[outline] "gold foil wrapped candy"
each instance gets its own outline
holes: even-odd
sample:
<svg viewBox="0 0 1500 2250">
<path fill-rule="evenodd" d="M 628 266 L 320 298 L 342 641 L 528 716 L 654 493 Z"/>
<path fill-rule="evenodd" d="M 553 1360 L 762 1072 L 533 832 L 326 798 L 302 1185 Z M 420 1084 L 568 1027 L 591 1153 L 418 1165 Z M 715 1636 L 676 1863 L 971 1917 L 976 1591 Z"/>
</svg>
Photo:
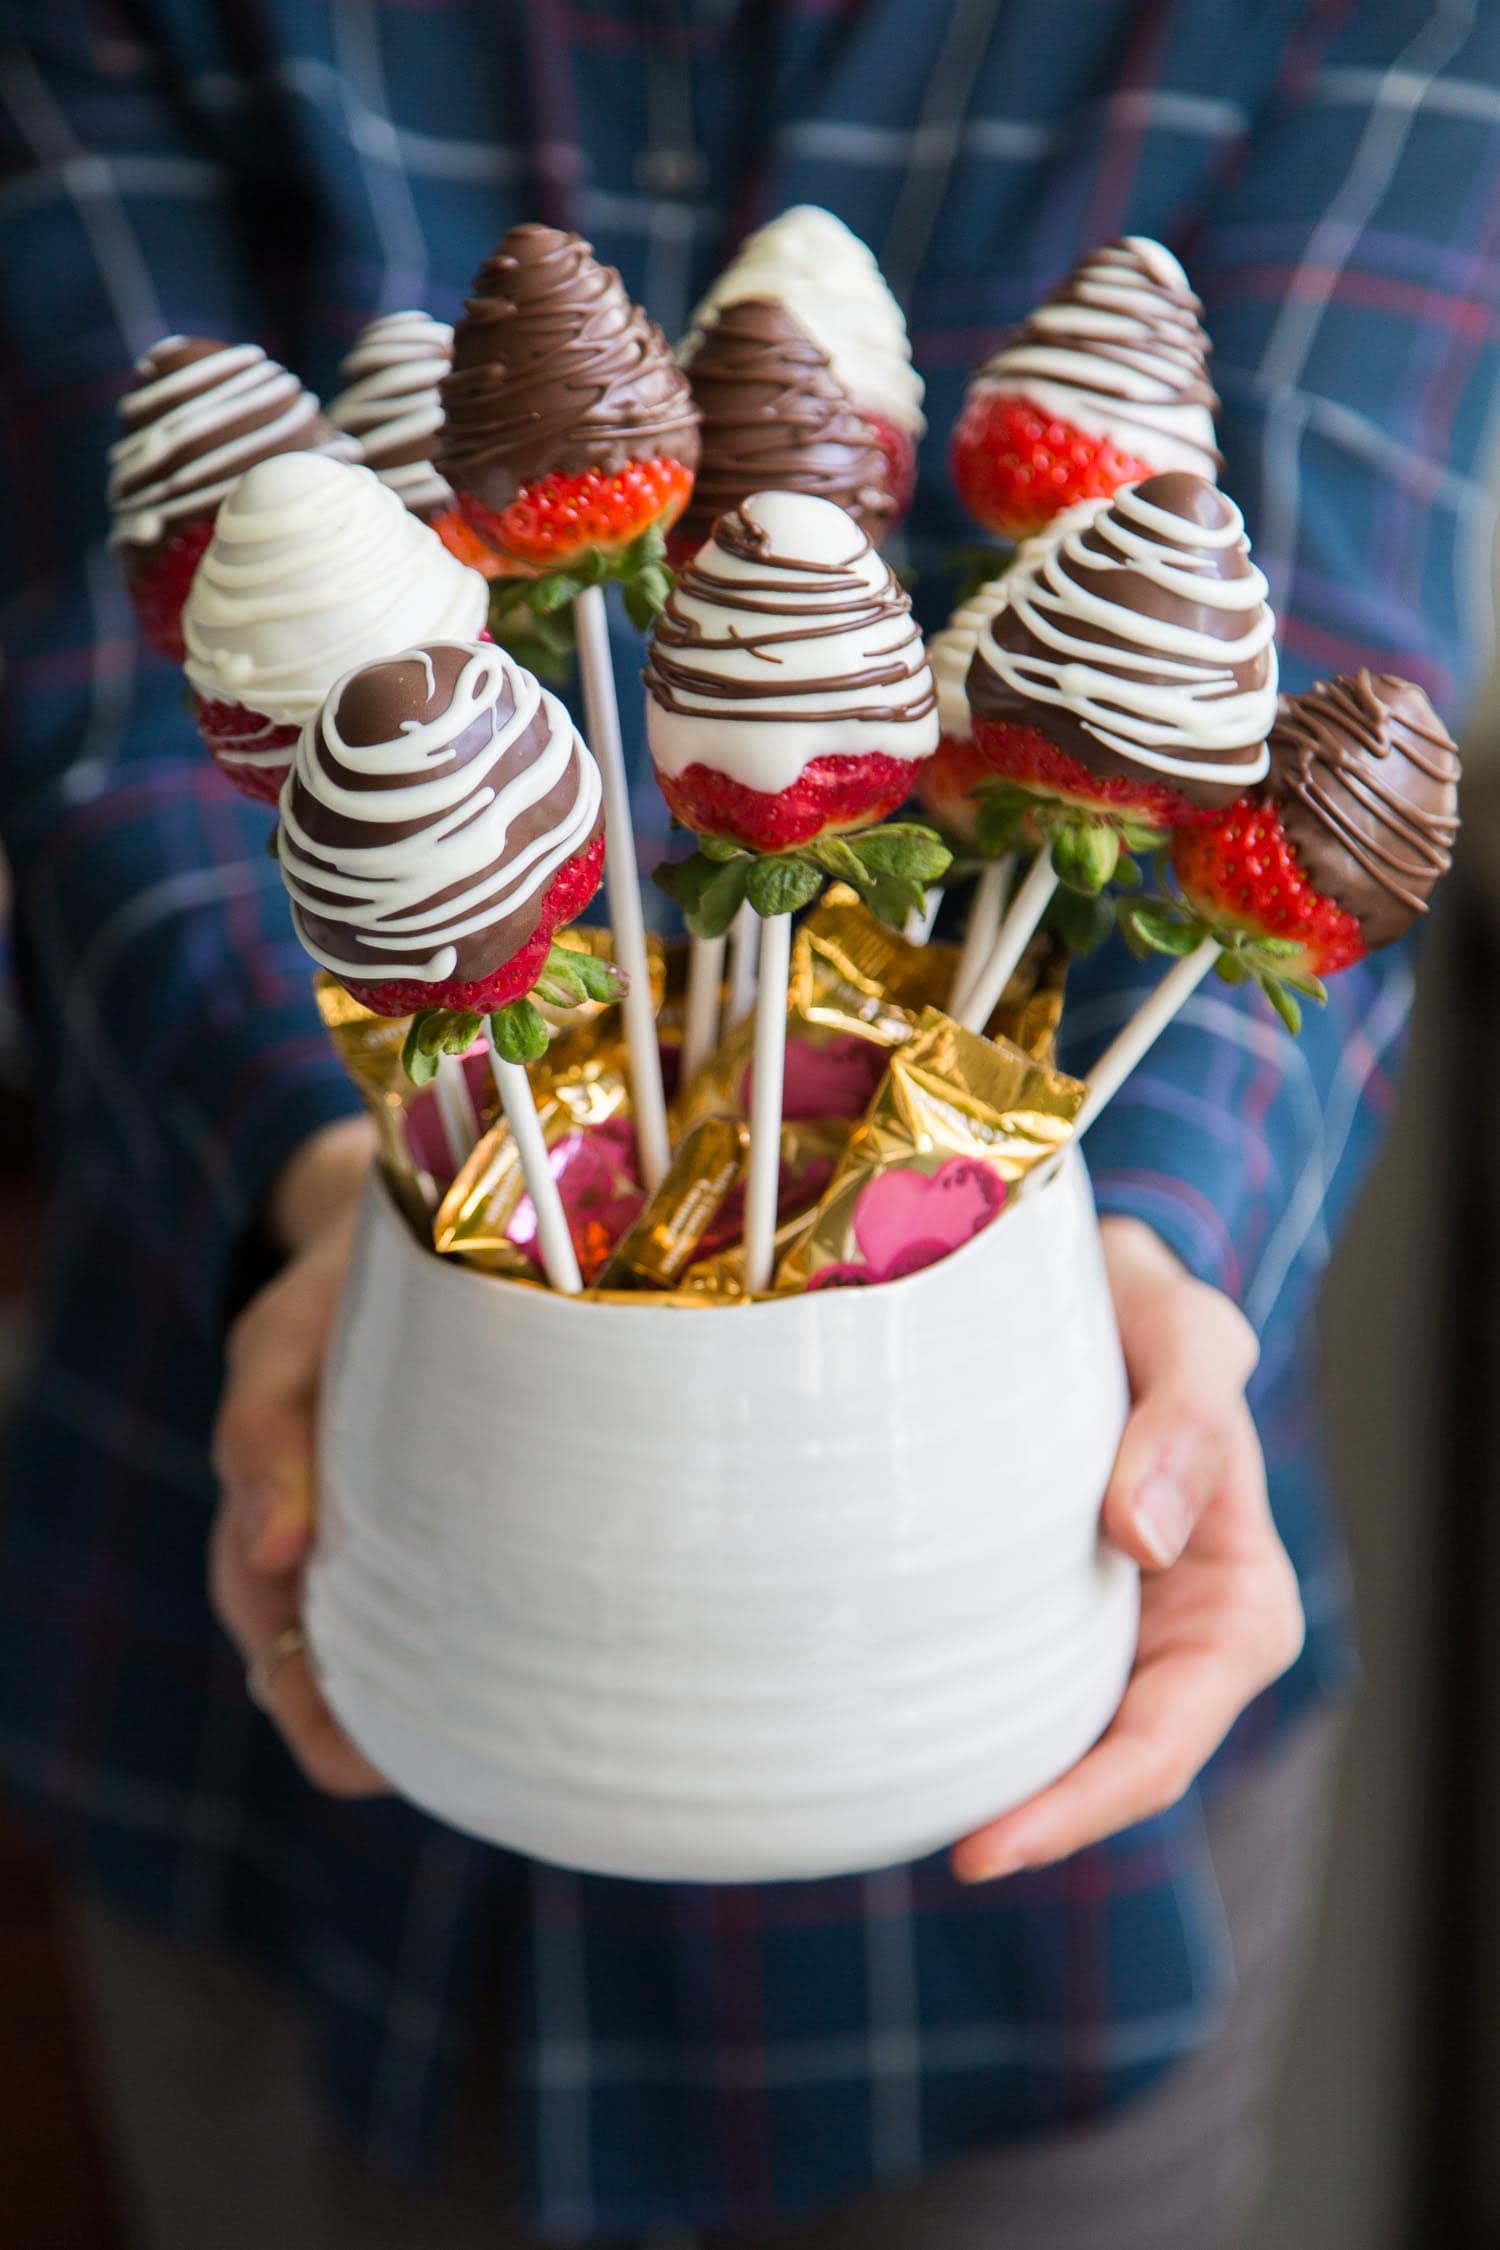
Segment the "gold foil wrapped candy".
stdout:
<svg viewBox="0 0 1500 2250">
<path fill-rule="evenodd" d="M 1066 1145 L 1086 1091 L 1084 1085 L 1016 1049 L 969 1033 L 935 1010 L 927 1011 L 915 1038 L 892 1054 L 886 1079 L 852 1137 L 828 1190 L 776 1270 L 778 1289 L 872 1284 L 915 1272 L 958 1249 L 991 1222 L 1027 1175 Z"/>
<path fill-rule="evenodd" d="M 538 1113 L 584 1282 L 596 1281 L 619 1238 L 633 1222 L 646 1202 L 630 1120 L 626 1050 L 614 1022 L 562 1032 L 530 1072 Z M 431 1230 L 435 1249 L 487 1272 L 530 1281 L 539 1279 L 534 1213 L 508 1126 L 502 1117 L 485 1133 L 443 1197 Z"/>
</svg>

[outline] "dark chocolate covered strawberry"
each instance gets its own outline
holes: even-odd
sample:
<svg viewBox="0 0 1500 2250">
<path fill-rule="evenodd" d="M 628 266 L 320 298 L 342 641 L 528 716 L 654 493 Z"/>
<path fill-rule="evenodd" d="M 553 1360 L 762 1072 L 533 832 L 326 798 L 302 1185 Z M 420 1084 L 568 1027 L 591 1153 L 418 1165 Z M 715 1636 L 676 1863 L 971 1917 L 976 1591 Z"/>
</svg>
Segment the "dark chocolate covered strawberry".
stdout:
<svg viewBox="0 0 1500 2250">
<path fill-rule="evenodd" d="M 441 384 L 445 427 L 439 461 L 470 527 L 512 571 L 535 575 L 567 572 L 590 560 L 619 577 L 654 567 L 651 533 L 666 534 L 688 501 L 698 457 L 698 417 L 687 383 L 658 327 L 630 300 L 616 271 L 600 263 L 581 237 L 542 225 L 512 227 L 479 272 L 454 336 L 452 368 Z"/>
</svg>

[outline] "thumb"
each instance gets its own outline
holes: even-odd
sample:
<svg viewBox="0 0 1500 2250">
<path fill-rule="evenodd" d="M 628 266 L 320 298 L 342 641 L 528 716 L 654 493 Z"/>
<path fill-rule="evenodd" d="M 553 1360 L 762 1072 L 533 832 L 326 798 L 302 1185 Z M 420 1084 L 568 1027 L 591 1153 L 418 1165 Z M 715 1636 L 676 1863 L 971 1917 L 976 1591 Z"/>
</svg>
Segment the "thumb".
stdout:
<svg viewBox="0 0 1500 2250">
<path fill-rule="evenodd" d="M 1102 1508 L 1105 1533 L 1146 1569 L 1164 1569 L 1178 1559 L 1198 1522 L 1222 1486 L 1237 1432 L 1244 1390 L 1258 1353 L 1253 1331 L 1232 1301 L 1178 1269 L 1148 1285 L 1121 1289 L 1116 1299 L 1134 1401 Z"/>
</svg>

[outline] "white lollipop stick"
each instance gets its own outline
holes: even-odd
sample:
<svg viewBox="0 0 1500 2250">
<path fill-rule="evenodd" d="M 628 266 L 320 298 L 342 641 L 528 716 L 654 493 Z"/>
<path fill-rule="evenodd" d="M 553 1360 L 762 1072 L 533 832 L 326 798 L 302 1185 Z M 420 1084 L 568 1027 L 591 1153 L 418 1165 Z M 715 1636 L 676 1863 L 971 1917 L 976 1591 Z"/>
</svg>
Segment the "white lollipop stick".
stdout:
<svg viewBox="0 0 1500 2250">
<path fill-rule="evenodd" d="M 1003 921 L 989 959 L 964 998 L 964 1004 L 954 1011 L 959 1022 L 969 1030 L 982 1033 L 1058 885 L 1049 850 L 1039 851 Z"/>
<path fill-rule="evenodd" d="M 745 1205 L 745 1276 L 747 1288 L 753 1292 L 765 1290 L 771 1282 L 778 1200 L 788 984 L 790 968 L 791 918 L 786 913 L 765 919 L 761 934 L 756 1009 L 748 1175 Z"/>
<path fill-rule="evenodd" d="M 1089 1077 L 1087 1095 L 1074 1123 L 1074 1137 L 1082 1135 L 1189 998 L 1220 956 L 1221 948 L 1213 937 L 1204 937 L 1191 953 L 1178 959 L 1096 1063 Z"/>
<path fill-rule="evenodd" d="M 723 1030 L 727 1033 L 747 1018 L 755 1005 L 757 968 L 761 938 L 761 918 L 749 904 L 745 902 L 739 909 L 729 935 L 729 985 Z"/>
<path fill-rule="evenodd" d="M 527 1073 L 521 1065 L 504 1060 L 495 1046 L 492 1028 L 489 1032 L 492 1061 L 501 1102 L 536 1215 L 538 1243 L 545 1274 L 552 1287 L 562 1293 L 577 1294 L 582 1290 L 582 1279 L 557 1184 L 551 1170 L 548 1152 Z"/>
<path fill-rule="evenodd" d="M 944 893 L 942 885 L 935 885 L 927 888 L 921 909 L 912 908 L 908 913 L 903 929 L 903 935 L 907 943 L 917 946 L 925 945 L 930 941 L 935 923 L 942 904 Z"/>
<path fill-rule="evenodd" d="M 439 1058 L 434 1090 L 442 1131 L 454 1172 L 460 1169 L 476 1144 L 481 1130 L 480 1120 L 471 1097 L 463 1057 L 445 1054 Z"/>
<path fill-rule="evenodd" d="M 680 1084 L 686 1088 L 709 1058 L 718 1043 L 722 984 L 727 943 L 725 936 L 710 939 L 693 936 L 690 941 L 689 968 L 681 1061 Z"/>
<path fill-rule="evenodd" d="M 950 1015 L 959 1016 L 966 995 L 994 948 L 999 932 L 1005 898 L 1015 871 L 1016 854 L 1010 853 L 988 863 L 977 878 L 970 904 L 969 917 L 948 1009 Z"/>
<path fill-rule="evenodd" d="M 638 872 L 603 589 L 594 585 L 573 598 L 573 611 L 585 707 L 587 738 L 602 775 L 606 838 L 605 887 L 616 961 L 628 980 L 623 1005 L 633 1097 L 635 1135 L 643 1178 L 649 1190 L 659 1185 L 670 1156 L 665 1102 L 645 940 Z"/>
</svg>

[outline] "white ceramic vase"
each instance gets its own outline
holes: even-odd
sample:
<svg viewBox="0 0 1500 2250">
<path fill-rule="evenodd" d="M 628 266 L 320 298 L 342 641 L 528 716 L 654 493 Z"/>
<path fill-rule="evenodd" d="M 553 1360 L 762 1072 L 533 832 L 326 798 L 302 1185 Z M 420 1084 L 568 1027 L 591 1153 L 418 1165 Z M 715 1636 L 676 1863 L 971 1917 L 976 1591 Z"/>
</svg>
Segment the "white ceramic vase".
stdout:
<svg viewBox="0 0 1500 2250">
<path fill-rule="evenodd" d="M 325 1391 L 321 1534 L 307 1592 L 309 1638 L 331 1705 L 363 1751 L 405 1795 L 457 1827 L 539 1858 L 612 1875 L 693 1881 L 768 1880 L 858 1871 L 924 1855 L 1027 1796 L 1078 1759 L 1113 1714 L 1132 1658 L 1138 1610 L 1134 1568 L 1098 1540 L 1098 1509 L 1126 1409 L 1126 1385 L 1086 1173 L 1078 1158 L 959 1253 L 905 1280 L 744 1308 L 690 1310 L 581 1304 L 475 1275 L 421 1251 L 378 1186 L 370 1191 Z"/>
</svg>

